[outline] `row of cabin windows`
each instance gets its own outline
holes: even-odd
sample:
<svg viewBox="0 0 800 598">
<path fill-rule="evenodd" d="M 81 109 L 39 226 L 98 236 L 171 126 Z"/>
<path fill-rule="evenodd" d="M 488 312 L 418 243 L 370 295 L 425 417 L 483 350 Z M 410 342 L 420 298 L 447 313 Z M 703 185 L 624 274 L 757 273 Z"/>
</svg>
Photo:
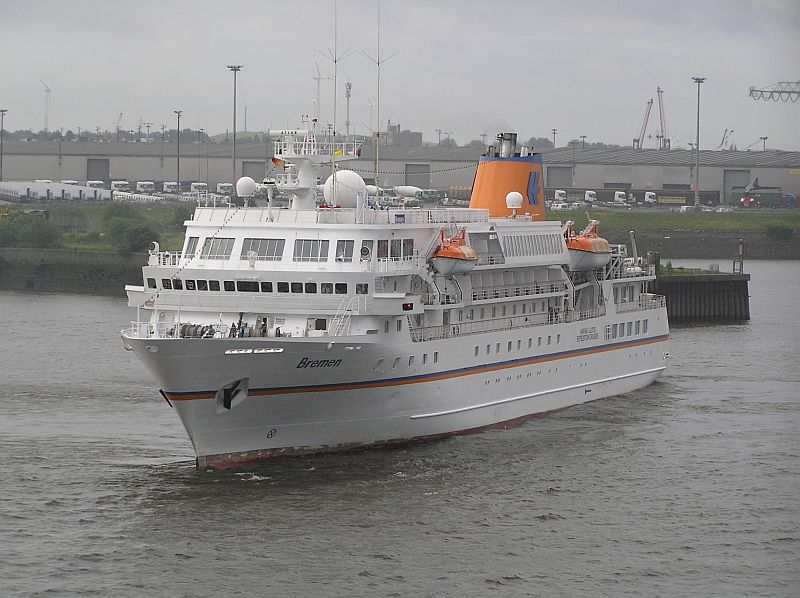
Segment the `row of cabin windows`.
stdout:
<svg viewBox="0 0 800 598">
<path fill-rule="evenodd" d="M 518 339 L 515 341 L 508 341 L 504 348 L 508 354 L 514 351 L 514 346 L 518 352 L 523 349 L 523 339 Z M 560 333 L 554 336 L 549 334 L 546 338 L 546 345 L 550 346 L 553 344 L 560 344 Z M 532 349 L 534 345 L 534 338 L 530 336 L 527 340 L 527 349 Z M 490 355 L 492 352 L 492 344 L 485 344 L 485 355 Z M 480 345 L 474 345 L 474 356 L 479 357 L 481 353 Z M 539 336 L 536 345 L 538 347 L 542 347 L 545 341 L 545 337 Z M 499 354 L 503 344 L 498 342 L 494 347 L 494 353 Z"/>
<path fill-rule="evenodd" d="M 647 334 L 648 328 L 648 319 L 625 322 L 611 324 L 607 324 L 605 328 L 605 336 L 606 340 L 635 336 L 641 334 Z"/>
<path fill-rule="evenodd" d="M 348 283 L 282 282 L 238 280 L 240 281 L 222 281 L 222 287 L 224 291 L 254 292 L 271 293 L 275 290 L 279 293 L 331 294 L 344 295 L 348 293 Z M 196 291 L 220 291 L 220 280 L 168 279 L 161 279 L 162 288 L 167 289 Z M 368 283 L 356 283 L 355 288 L 356 294 L 368 294 Z M 148 288 L 155 289 L 157 287 L 155 278 L 147 278 Z"/>
<path fill-rule="evenodd" d="M 507 235 L 502 237 L 503 250 L 505 255 L 510 257 L 521 256 L 530 256 L 546 254 L 559 253 L 562 248 L 561 236 L 556 234 L 540 235 L 529 235 Z"/>
<path fill-rule="evenodd" d="M 286 239 L 261 238 L 245 238 L 242 243 L 240 258 L 268 261 L 282 261 Z M 293 260 L 297 262 L 324 262 L 328 260 L 330 241 L 317 239 L 295 239 Z M 377 257 L 394 259 L 409 258 L 414 254 L 414 239 L 385 239 L 377 241 Z M 227 259 L 231 256 L 235 239 L 209 237 L 204 240 L 200 253 L 201 259 Z M 345 240 L 336 241 L 335 260 L 339 262 L 353 262 L 355 240 Z M 193 257 L 196 253 L 200 237 L 190 237 L 187 243 L 185 255 Z M 372 254 L 375 244 L 374 240 L 363 240 L 361 254 L 364 259 L 368 259 Z"/>
<path fill-rule="evenodd" d="M 429 353 L 423 353 L 421 361 L 422 365 L 425 366 L 432 362 L 433 364 L 437 364 L 439 360 L 439 352 L 435 351 L 432 355 L 432 359 L 429 359 Z M 377 360 L 374 371 L 381 371 L 384 367 L 386 361 L 383 357 Z M 401 366 L 402 357 L 398 356 L 392 360 L 391 369 L 397 369 Z M 407 361 L 407 366 L 409 369 L 415 367 L 416 361 L 416 357 L 413 355 L 409 355 Z"/>
</svg>

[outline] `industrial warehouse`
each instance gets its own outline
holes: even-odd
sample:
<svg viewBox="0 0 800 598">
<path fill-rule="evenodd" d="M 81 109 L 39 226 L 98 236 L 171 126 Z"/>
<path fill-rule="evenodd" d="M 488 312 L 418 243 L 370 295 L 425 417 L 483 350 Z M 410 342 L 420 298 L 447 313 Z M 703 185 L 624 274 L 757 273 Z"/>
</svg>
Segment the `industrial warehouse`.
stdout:
<svg viewBox="0 0 800 598">
<path fill-rule="evenodd" d="M 3 182 L 32 181 L 73 182 L 102 181 L 108 190 L 112 181 L 127 180 L 133 190 L 137 181 L 155 182 L 155 190 L 160 190 L 164 182 L 179 180 L 182 189 L 189 190 L 191 183 L 206 183 L 209 189 L 231 181 L 232 145 L 221 141 L 215 143 L 52 141 L 5 141 Z M 598 201 L 608 201 L 618 191 L 625 191 L 630 201 L 640 201 L 645 192 L 655 192 L 657 205 L 692 205 L 696 154 L 690 149 L 583 149 L 579 141 L 567 147 L 538 150 L 543 158 L 546 193 L 551 199 L 555 189 L 565 190 L 569 200 L 583 198 L 585 190 L 596 190 Z M 424 146 L 420 134 L 390 126 L 380 148 L 380 160 L 376 177 L 375 146 L 370 139 L 365 139 L 358 158 L 347 162 L 348 169 L 358 172 L 367 183 L 387 188 L 404 185 L 437 190 L 455 199 L 468 199 L 475 174 L 475 160 L 482 151 L 474 145 L 459 147 Z M 752 190 L 760 194 L 762 206 L 780 206 L 787 194 L 800 194 L 800 152 L 771 150 L 741 151 L 725 149 L 699 151 L 699 187 L 701 203 L 711 205 L 738 205 L 743 194 Z M 243 141 L 237 147 L 235 170 L 237 176 L 249 176 L 258 182 L 273 175 L 282 167 L 272 159 L 270 144 Z"/>
</svg>

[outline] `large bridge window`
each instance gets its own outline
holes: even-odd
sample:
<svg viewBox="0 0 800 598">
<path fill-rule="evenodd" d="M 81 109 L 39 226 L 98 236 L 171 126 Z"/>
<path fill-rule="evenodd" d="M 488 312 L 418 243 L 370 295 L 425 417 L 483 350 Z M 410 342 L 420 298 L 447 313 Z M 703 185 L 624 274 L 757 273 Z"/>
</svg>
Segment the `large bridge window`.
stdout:
<svg viewBox="0 0 800 598">
<path fill-rule="evenodd" d="M 283 254 L 285 243 L 285 239 L 251 238 L 245 238 L 242 245 L 241 258 L 247 260 L 250 256 L 250 251 L 254 252 L 256 260 L 276 261 L 280 261 Z"/>
<path fill-rule="evenodd" d="M 226 259 L 230 257 L 233 248 L 234 240 L 233 238 L 206 238 L 201 253 L 201 257 L 205 259 Z"/>
<path fill-rule="evenodd" d="M 327 261 L 329 242 L 328 240 L 296 239 L 294 249 L 294 261 Z"/>
</svg>

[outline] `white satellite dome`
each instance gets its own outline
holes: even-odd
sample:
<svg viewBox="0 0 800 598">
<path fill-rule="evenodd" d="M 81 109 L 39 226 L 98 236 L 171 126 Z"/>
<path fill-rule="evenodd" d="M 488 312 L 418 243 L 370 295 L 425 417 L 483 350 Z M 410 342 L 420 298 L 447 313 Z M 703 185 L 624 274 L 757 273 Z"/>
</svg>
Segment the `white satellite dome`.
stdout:
<svg viewBox="0 0 800 598">
<path fill-rule="evenodd" d="M 361 194 L 364 199 L 366 199 L 366 184 L 360 175 L 353 171 L 349 170 L 340 170 L 333 175 L 329 176 L 324 185 L 324 198 L 327 204 L 332 204 L 339 205 L 343 207 L 355 207 L 358 194 Z M 334 175 L 336 180 L 336 193 L 334 198 L 334 189 L 333 185 Z"/>
<path fill-rule="evenodd" d="M 511 191 L 506 196 L 506 202 L 507 208 L 512 209 L 521 209 L 523 201 L 523 197 L 521 193 L 516 191 Z"/>
<path fill-rule="evenodd" d="M 256 188 L 256 184 L 254 180 L 250 177 L 241 177 L 236 183 L 236 190 L 237 196 L 244 197 L 251 197 L 254 195 Z"/>
</svg>

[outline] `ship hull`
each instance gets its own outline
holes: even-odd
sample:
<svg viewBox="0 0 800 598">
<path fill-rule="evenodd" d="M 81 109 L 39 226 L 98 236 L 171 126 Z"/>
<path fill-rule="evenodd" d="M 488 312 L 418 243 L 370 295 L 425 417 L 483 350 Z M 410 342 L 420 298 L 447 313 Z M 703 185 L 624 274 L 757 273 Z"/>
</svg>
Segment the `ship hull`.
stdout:
<svg viewBox="0 0 800 598">
<path fill-rule="evenodd" d="M 528 419 L 572 406 L 648 386 L 665 370 L 668 335 L 665 310 L 648 310 L 652 334 L 624 339 L 602 340 L 604 320 L 563 323 L 415 343 L 385 343 L 345 336 L 333 343 L 310 339 L 124 339 L 155 376 L 190 436 L 200 469 L 236 468 L 271 459 L 296 455 L 330 453 L 427 441 L 494 428 L 512 427 Z M 243 380 L 246 393 L 227 402 L 221 389 Z M 258 347 L 262 353 L 246 353 Z M 626 314 L 627 319 L 643 316 Z"/>
</svg>

